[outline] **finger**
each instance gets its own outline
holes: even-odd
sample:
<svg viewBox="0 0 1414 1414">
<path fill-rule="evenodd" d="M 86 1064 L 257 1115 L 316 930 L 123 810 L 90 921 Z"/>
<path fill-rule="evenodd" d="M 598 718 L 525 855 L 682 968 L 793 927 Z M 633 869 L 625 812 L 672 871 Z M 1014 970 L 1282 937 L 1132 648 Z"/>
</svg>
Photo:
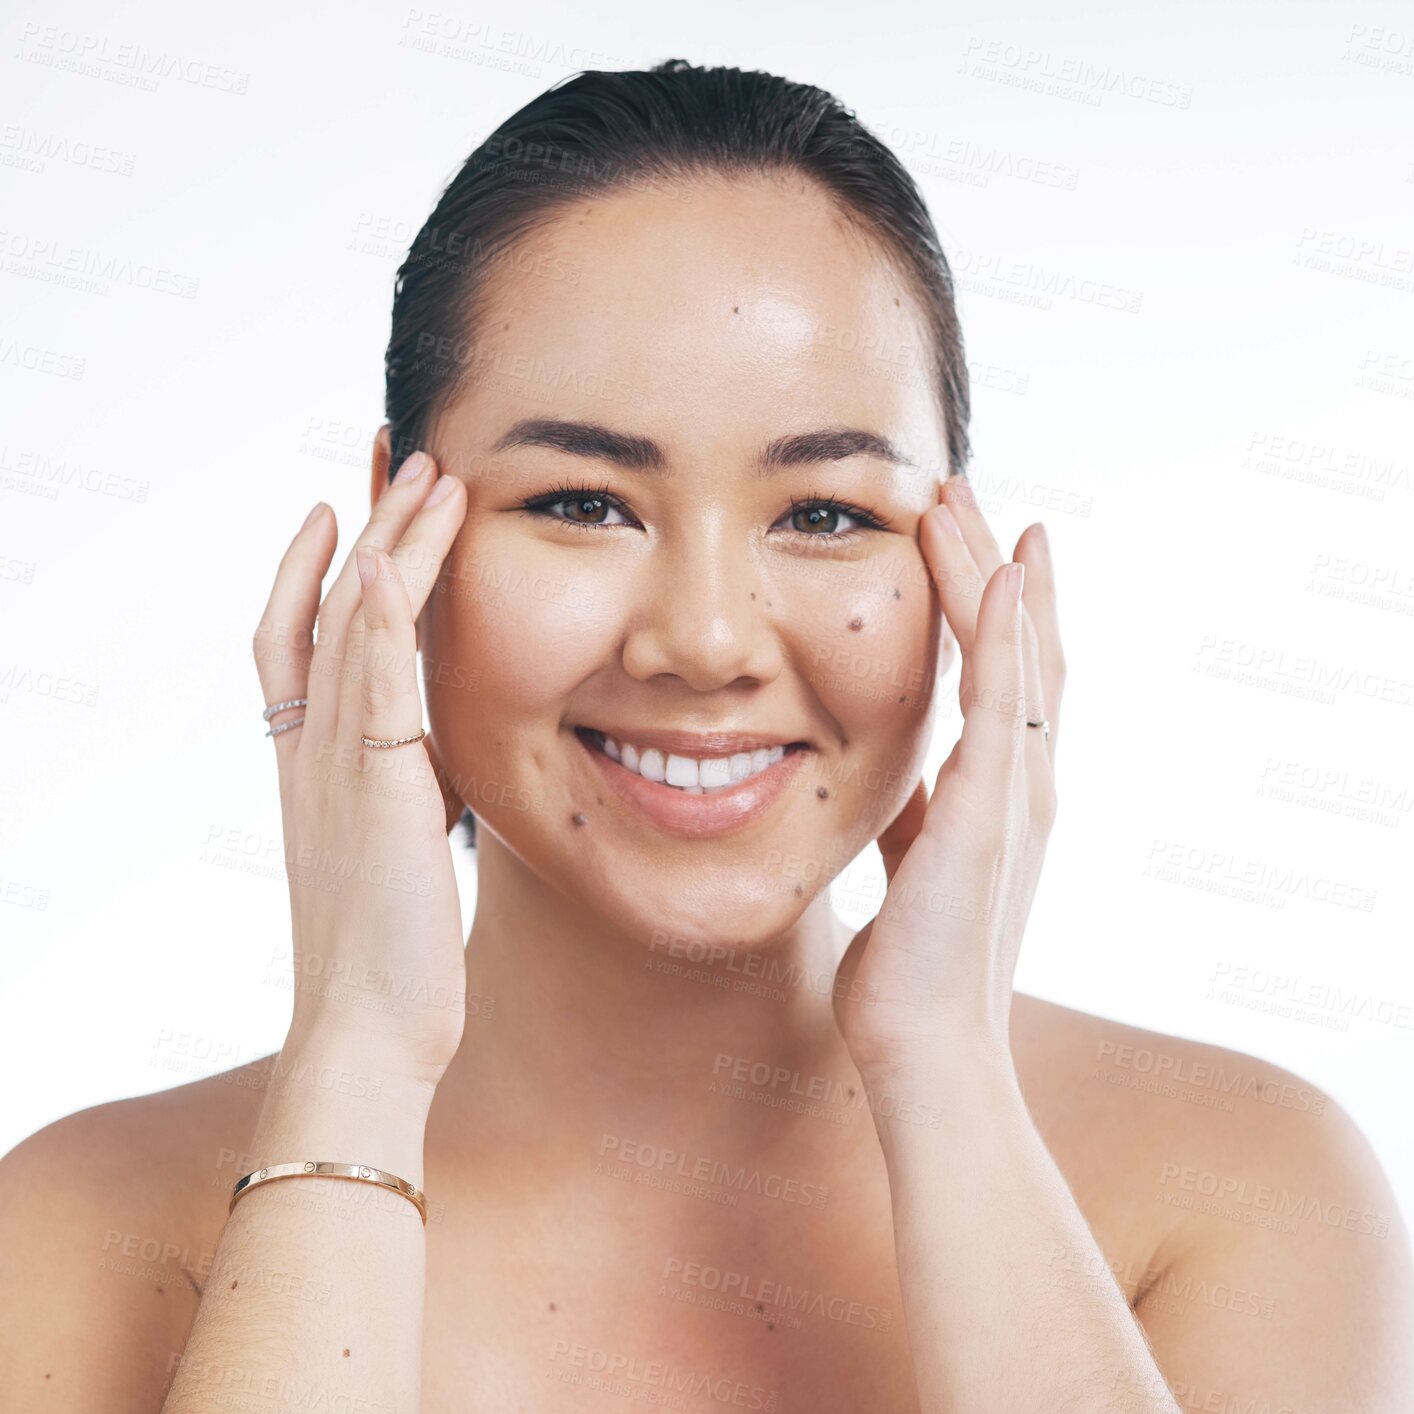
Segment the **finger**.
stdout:
<svg viewBox="0 0 1414 1414">
<path fill-rule="evenodd" d="M 316 636 L 310 664 L 310 705 L 305 722 L 324 739 L 335 739 L 341 694 L 340 688 L 349 625 L 362 600 L 356 552 L 363 545 L 385 550 L 394 546 L 429 493 L 437 476 L 435 466 L 426 452 L 415 452 L 407 459 L 394 482 L 381 497 L 319 607 L 316 619 Z M 318 692 L 319 683 L 329 684 L 331 690 Z"/>
<path fill-rule="evenodd" d="M 268 601 L 253 639 L 253 651 L 265 706 L 307 697 L 313 638 L 321 585 L 334 551 L 337 533 L 333 510 L 321 501 L 314 507 L 282 557 Z M 273 738 L 277 761 L 284 765 L 304 731 L 303 726 L 276 733 Z M 270 717 L 270 729 L 306 717 L 306 708 L 288 708 Z"/>
<path fill-rule="evenodd" d="M 386 553 L 372 546 L 362 546 L 354 553 L 360 584 L 365 652 L 358 671 L 362 705 L 361 735 L 387 740 L 414 736 L 422 726 L 422 705 L 415 672 L 415 629 L 408 596 L 396 565 Z M 370 753 L 382 748 L 366 748 Z"/>
<path fill-rule="evenodd" d="M 1015 557 L 1027 565 L 1023 598 L 1030 619 L 1035 628 L 1037 657 L 1045 717 L 1051 727 L 1048 743 L 1050 758 L 1054 762 L 1066 670 L 1057 610 L 1054 567 L 1048 536 L 1043 524 L 1038 522 L 1026 530 L 1019 541 Z"/>
<path fill-rule="evenodd" d="M 987 576 L 982 573 L 964 539 L 956 518 L 945 503 L 939 503 L 921 519 L 919 533 L 920 545 L 938 594 L 944 614 L 956 637 L 965 662 L 972 651 L 981 599 Z"/>
<path fill-rule="evenodd" d="M 1024 613 L 1021 603 L 1024 566 L 1005 563 L 990 577 L 983 595 L 974 650 L 974 692 L 965 712 L 957 772 L 972 800 L 1008 801 L 1024 770 L 1025 726 Z"/>
<path fill-rule="evenodd" d="M 1004 561 L 997 541 L 978 503 L 975 490 L 965 473 L 946 479 L 941 490 L 942 498 L 957 520 L 962 535 L 984 580 L 990 577 Z M 1028 678 L 1028 694 L 1032 708 L 1028 717 L 1034 721 L 1045 720 L 1044 683 L 1039 674 L 1034 679 Z M 1035 635 L 1034 625 L 1030 624 L 1029 597 L 1023 594 L 1023 614 L 1027 622 L 1026 632 L 1028 639 Z M 966 705 L 965 685 L 960 684 L 964 709 Z M 1044 730 L 1033 729 L 1044 740 Z"/>
<path fill-rule="evenodd" d="M 398 542 L 392 547 L 383 547 L 396 566 L 407 596 L 414 627 L 414 652 L 415 656 L 415 624 L 436 582 L 439 571 L 465 517 L 467 502 L 465 484 L 456 476 L 442 475 L 415 513 Z M 336 731 L 339 740 L 353 744 L 363 730 L 362 689 L 358 667 L 367 653 L 365 614 L 354 612 L 347 635 L 344 656 L 345 668 L 340 681 L 339 721 Z"/>
<path fill-rule="evenodd" d="M 1047 706 L 1040 667 L 1038 632 L 1027 609 L 1027 595 L 1023 586 L 1022 599 L 1022 640 L 1021 647 L 1024 683 L 1024 719 L 1028 726 L 1025 743 L 1028 761 L 1034 764 L 1043 787 L 1049 774 L 1049 746 L 1047 720 Z M 1024 565 L 1025 537 L 1024 533 L 1012 560 Z M 1043 723 L 1033 727 L 1030 723 Z"/>
<path fill-rule="evenodd" d="M 898 816 L 880 834 L 877 841 L 883 860 L 887 881 L 891 882 L 899 864 L 921 829 L 928 803 L 928 794 L 924 782 L 920 777 Z"/>
<path fill-rule="evenodd" d="M 989 578 L 1004 561 L 1000 548 L 977 502 L 974 489 L 965 474 L 959 474 L 945 479 L 942 488 L 942 498 L 957 519 L 963 536 L 984 579 Z"/>
</svg>

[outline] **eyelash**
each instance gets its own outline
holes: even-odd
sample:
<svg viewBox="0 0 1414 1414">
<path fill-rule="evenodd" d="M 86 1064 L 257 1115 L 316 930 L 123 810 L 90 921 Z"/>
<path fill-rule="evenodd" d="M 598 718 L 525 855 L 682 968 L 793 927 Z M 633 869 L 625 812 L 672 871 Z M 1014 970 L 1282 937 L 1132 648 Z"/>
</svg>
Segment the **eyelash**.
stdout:
<svg viewBox="0 0 1414 1414">
<path fill-rule="evenodd" d="M 792 518 L 798 511 L 819 509 L 839 512 L 860 523 L 850 529 L 824 534 L 802 532 L 789 527 L 788 532 L 807 540 L 834 542 L 853 540 L 865 530 L 887 530 L 888 522 L 867 509 L 836 497 L 811 494 L 801 499 L 792 498 L 790 511 L 786 513 L 786 518 Z M 548 513 L 552 507 L 574 500 L 601 500 L 628 518 L 631 514 L 621 500 L 612 494 L 607 486 L 595 487 L 560 484 L 545 494 L 525 500 L 519 509 L 582 531 L 594 531 L 606 527 L 601 524 L 579 522 Z"/>
</svg>

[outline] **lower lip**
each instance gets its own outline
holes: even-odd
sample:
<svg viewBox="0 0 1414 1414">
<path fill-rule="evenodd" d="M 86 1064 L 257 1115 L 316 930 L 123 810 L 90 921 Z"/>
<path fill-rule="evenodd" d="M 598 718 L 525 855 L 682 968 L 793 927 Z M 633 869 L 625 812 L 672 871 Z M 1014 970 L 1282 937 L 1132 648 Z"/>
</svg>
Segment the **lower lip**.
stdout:
<svg viewBox="0 0 1414 1414">
<path fill-rule="evenodd" d="M 574 737 L 581 750 L 590 757 L 619 798 L 638 808 L 650 821 L 664 830 L 690 837 L 717 837 L 742 829 L 765 814 L 786 789 L 807 756 L 811 754 L 809 747 L 791 751 L 765 770 L 738 783 L 709 793 L 695 794 L 649 780 L 629 770 L 583 740 L 576 731 Z"/>
</svg>

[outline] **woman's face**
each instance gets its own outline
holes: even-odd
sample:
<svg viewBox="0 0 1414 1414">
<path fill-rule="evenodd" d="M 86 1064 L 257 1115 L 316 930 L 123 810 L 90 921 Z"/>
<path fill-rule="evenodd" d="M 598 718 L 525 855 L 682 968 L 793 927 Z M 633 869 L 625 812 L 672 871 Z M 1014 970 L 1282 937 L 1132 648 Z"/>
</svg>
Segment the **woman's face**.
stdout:
<svg viewBox="0 0 1414 1414">
<path fill-rule="evenodd" d="M 477 342 L 457 351 L 462 379 L 428 446 L 443 471 L 466 481 L 470 507 L 421 626 L 430 729 L 445 770 L 488 829 L 547 883 L 633 937 L 673 936 L 751 946 L 785 932 L 831 879 L 897 815 L 917 778 L 928 739 L 937 675 L 954 643 L 940 623 L 916 533 L 947 465 L 920 309 L 876 248 L 848 229 L 815 186 L 763 180 L 586 198 L 522 244 L 497 268 Z"/>
</svg>

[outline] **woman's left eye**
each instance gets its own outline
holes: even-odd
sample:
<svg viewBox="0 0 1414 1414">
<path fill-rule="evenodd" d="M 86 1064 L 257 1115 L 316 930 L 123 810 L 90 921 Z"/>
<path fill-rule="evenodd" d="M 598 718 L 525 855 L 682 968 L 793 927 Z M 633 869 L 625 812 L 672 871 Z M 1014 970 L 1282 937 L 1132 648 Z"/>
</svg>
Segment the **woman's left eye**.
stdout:
<svg viewBox="0 0 1414 1414">
<path fill-rule="evenodd" d="M 572 489 L 525 503 L 524 509 L 576 526 L 629 525 L 634 523 L 625 516 L 617 500 L 604 492 L 585 489 Z"/>
<path fill-rule="evenodd" d="M 776 525 L 814 539 L 836 539 L 850 537 L 861 529 L 885 529 L 880 520 L 862 508 L 828 498 L 812 498 L 805 501 L 793 502 L 792 508 Z"/>
</svg>

